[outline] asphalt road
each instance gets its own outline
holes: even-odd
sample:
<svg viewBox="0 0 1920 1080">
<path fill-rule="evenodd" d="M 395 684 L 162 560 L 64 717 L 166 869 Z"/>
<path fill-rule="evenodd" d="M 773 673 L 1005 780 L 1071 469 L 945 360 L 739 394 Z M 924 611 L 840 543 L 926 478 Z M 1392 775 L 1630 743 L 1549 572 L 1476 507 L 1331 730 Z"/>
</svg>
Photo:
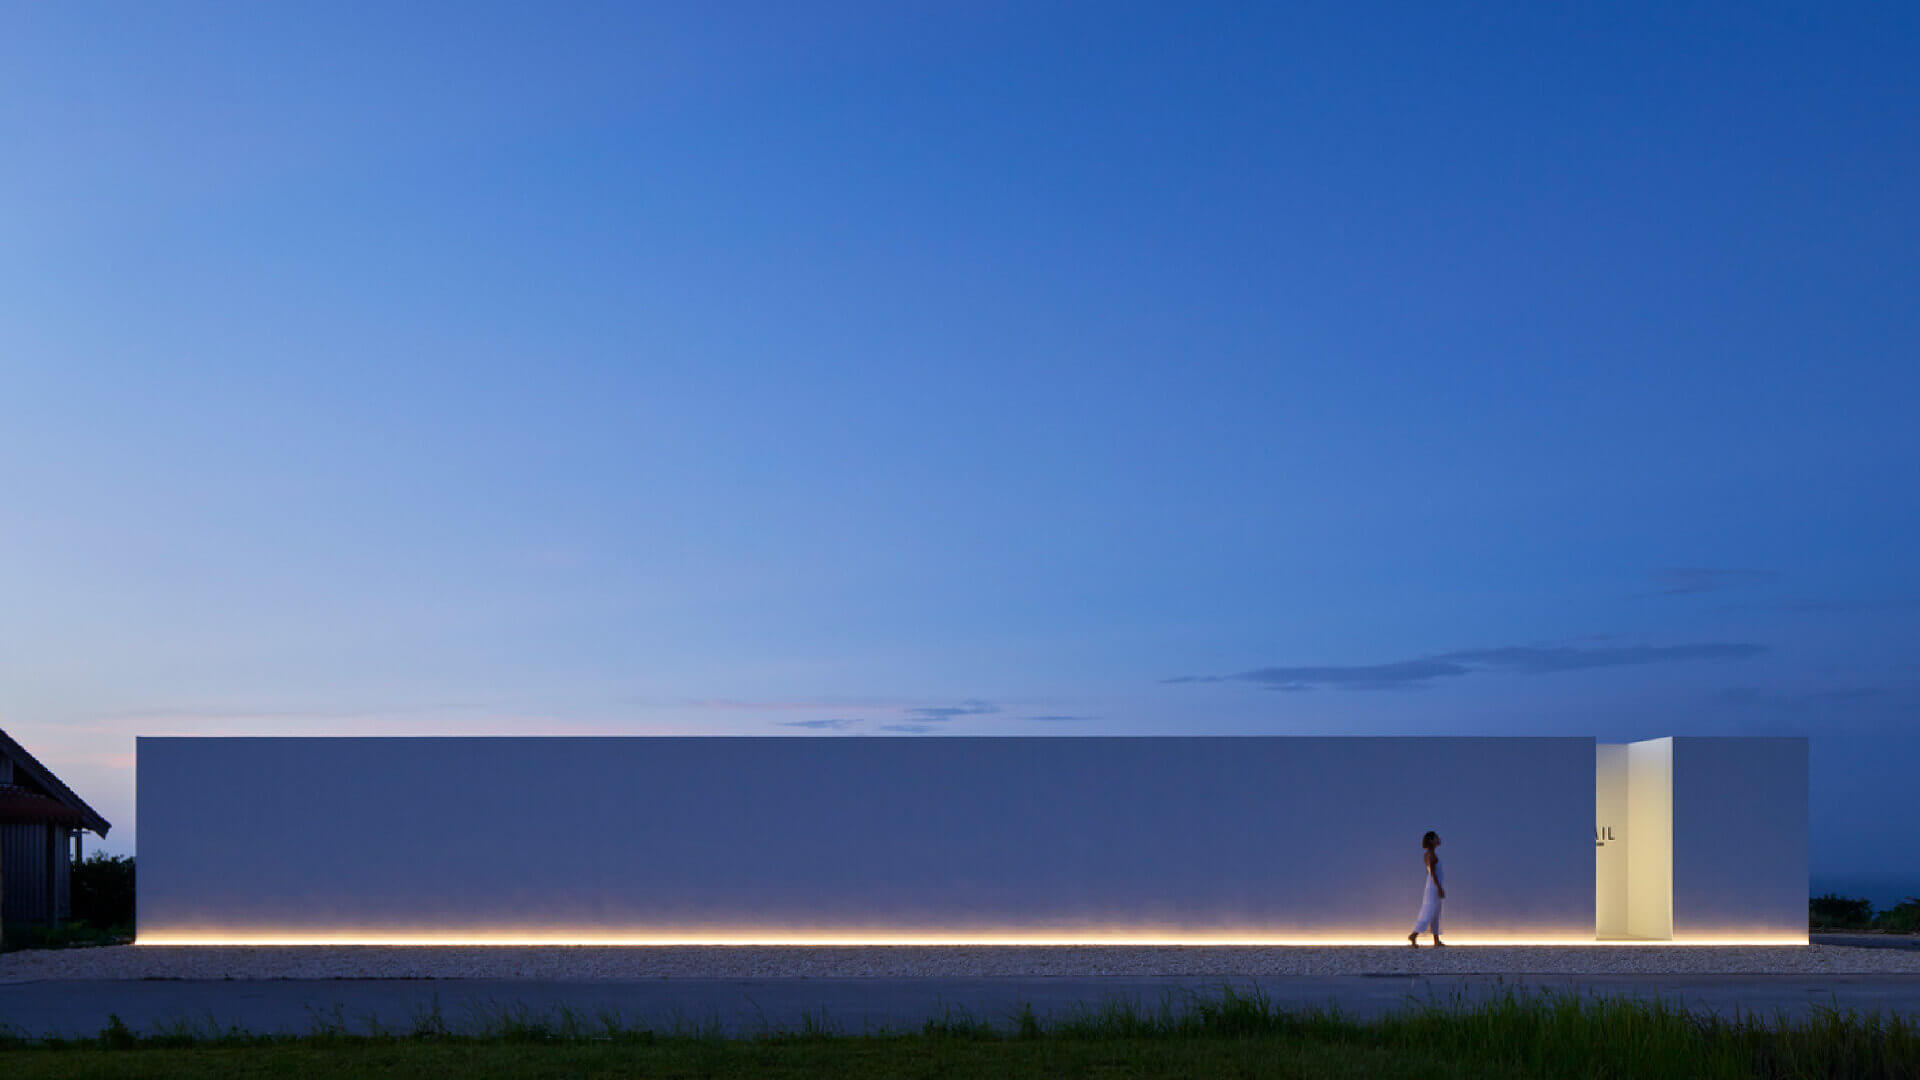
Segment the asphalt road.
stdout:
<svg viewBox="0 0 1920 1080">
<path fill-rule="evenodd" d="M 1817 933 L 1810 936 L 1812 943 L 1842 946 L 1920 951 L 1920 935 L 1904 934 L 1869 934 Z"/>
<path fill-rule="evenodd" d="M 1177 978 L 1035 978 L 663 979 L 585 982 L 502 980 L 51 981 L 0 985 L 0 1024 L 33 1036 L 96 1035 L 115 1014 L 134 1030 L 150 1033 L 181 1024 L 200 1032 L 238 1027 L 250 1032 L 304 1034 L 320 1029 L 405 1032 L 436 1011 L 448 1029 L 472 1031 L 489 1019 L 512 1014 L 554 1020 L 565 1008 L 593 1026 L 612 1015 L 624 1025 L 666 1030 L 715 1026 L 734 1034 L 797 1029 L 810 1017 L 845 1033 L 917 1027 L 930 1018 L 959 1013 L 1003 1023 L 1028 1003 L 1040 1017 L 1062 1017 L 1117 997 L 1152 1006 L 1190 991 L 1219 990 L 1220 980 Z M 1824 1006 L 1920 1017 L 1920 977 L 1872 975 L 1796 976 L 1428 976 L 1260 977 L 1227 980 L 1240 990 L 1257 988 L 1279 1004 L 1299 1008 L 1334 1005 L 1347 1016 L 1372 1017 L 1428 999 L 1472 1001 L 1509 990 L 1659 997 L 1697 1011 L 1797 1017 Z"/>
</svg>

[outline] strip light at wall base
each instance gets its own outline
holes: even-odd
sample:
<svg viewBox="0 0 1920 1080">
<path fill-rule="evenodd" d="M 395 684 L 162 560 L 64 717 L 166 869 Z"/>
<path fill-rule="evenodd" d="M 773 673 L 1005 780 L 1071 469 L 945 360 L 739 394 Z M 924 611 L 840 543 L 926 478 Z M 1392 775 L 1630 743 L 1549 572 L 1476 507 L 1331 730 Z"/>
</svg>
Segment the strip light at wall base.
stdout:
<svg viewBox="0 0 1920 1080">
<path fill-rule="evenodd" d="M 280 934 L 263 932 L 244 934 L 153 933 L 140 935 L 134 944 L 145 947 L 609 947 L 638 948 L 691 947 L 795 947 L 818 948 L 891 947 L 1046 947 L 1055 948 L 1142 947 L 1223 947 L 1246 948 L 1305 947 L 1406 947 L 1405 939 L 1333 935 L 1243 936 L 1224 935 L 1152 936 L 977 934 L 952 936 L 900 934 L 793 936 L 744 932 L 737 935 L 635 936 L 599 934 L 451 933 L 442 935 L 403 933 Z M 1632 939 L 1597 939 L 1590 937 L 1510 937 L 1468 934 L 1448 937 L 1449 947 L 1806 947 L 1806 937 L 1683 936 L 1670 940 Z"/>
</svg>

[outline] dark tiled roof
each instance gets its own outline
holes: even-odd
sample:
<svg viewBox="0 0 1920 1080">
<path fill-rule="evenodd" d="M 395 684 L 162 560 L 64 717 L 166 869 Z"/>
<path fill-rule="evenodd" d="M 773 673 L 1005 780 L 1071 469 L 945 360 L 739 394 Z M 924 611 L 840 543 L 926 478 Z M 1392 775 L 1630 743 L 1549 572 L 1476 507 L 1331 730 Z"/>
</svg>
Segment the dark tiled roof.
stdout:
<svg viewBox="0 0 1920 1080">
<path fill-rule="evenodd" d="M 73 823 L 104 838 L 110 827 L 109 823 L 10 736 L 0 729 L 0 756 L 11 758 L 15 764 L 17 781 L 20 772 L 50 795 L 37 795 L 17 785 L 0 785 L 0 799 L 14 791 L 48 800 L 76 815 Z M 7 802 L 0 802 L 0 820 L 8 820 Z M 28 821 L 45 821 L 54 819 L 44 817 L 30 817 Z"/>
<path fill-rule="evenodd" d="M 50 823 L 81 828 L 90 827 L 87 815 L 54 798 L 14 785 L 0 785 L 0 824 L 27 824 Z"/>
</svg>

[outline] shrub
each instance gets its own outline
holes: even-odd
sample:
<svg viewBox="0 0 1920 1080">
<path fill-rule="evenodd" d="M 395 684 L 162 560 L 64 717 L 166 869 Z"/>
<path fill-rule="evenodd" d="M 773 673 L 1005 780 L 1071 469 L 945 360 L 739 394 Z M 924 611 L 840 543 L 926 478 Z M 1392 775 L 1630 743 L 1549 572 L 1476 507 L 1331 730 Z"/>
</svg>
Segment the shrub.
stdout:
<svg viewBox="0 0 1920 1080">
<path fill-rule="evenodd" d="M 126 944 L 131 938 L 131 928 L 127 926 L 110 928 L 96 927 L 80 922 L 70 921 L 65 923 L 12 925 L 6 928 L 4 941 L 0 941 L 0 952 L 35 949 L 59 949 Z"/>
<path fill-rule="evenodd" d="M 134 923 L 135 879 L 134 857 L 95 852 L 73 866 L 71 877 L 71 915 L 74 920 L 98 927 L 129 927 Z"/>
<path fill-rule="evenodd" d="M 1909 896 L 1901 904 L 1880 913 L 1873 921 L 1873 929 L 1899 933 L 1920 933 L 1920 897 Z"/>
<path fill-rule="evenodd" d="M 1865 929 L 1872 924 L 1874 917 L 1873 908 L 1869 900 L 1830 893 L 1810 899 L 1810 926 L 1815 929 Z"/>
</svg>

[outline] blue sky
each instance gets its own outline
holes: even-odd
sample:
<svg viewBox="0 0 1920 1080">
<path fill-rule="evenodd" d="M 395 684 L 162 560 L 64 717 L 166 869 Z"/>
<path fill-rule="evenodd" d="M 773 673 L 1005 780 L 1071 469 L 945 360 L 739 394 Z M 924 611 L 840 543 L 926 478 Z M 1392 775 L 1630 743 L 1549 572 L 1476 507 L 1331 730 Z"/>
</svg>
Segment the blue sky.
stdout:
<svg viewBox="0 0 1920 1080">
<path fill-rule="evenodd" d="M 1920 11 L 1909 5 L 1380 6 L 975 4 L 949 5 L 7 5 L 0 26 L 0 582 L 0 722 L 128 826 L 135 733 L 1594 733 L 1801 733 L 1815 736 L 1816 871 L 1882 878 L 1920 746 L 1915 398 L 1920 337 Z"/>
</svg>

